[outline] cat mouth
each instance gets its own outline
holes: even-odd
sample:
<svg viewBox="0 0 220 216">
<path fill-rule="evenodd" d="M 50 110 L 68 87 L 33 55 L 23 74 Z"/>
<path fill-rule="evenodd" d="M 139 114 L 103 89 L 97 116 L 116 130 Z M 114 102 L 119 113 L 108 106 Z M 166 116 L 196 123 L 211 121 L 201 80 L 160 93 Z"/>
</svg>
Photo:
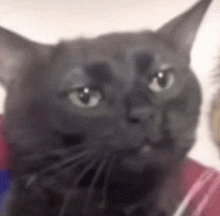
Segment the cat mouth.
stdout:
<svg viewBox="0 0 220 216">
<path fill-rule="evenodd" d="M 70 158 L 63 158 L 64 162 L 61 163 L 62 167 L 62 171 L 57 175 L 59 184 L 63 185 L 67 188 L 71 188 L 75 191 L 86 191 L 98 200 L 103 199 L 103 196 L 112 202 L 120 198 L 117 202 L 129 202 L 127 197 L 132 197 L 128 194 L 133 194 L 138 200 L 142 195 L 142 189 L 140 191 L 136 188 L 142 188 L 141 183 L 139 182 L 150 168 L 151 169 L 159 160 L 160 164 L 168 158 L 167 150 L 172 143 L 170 139 L 164 139 L 160 142 L 154 142 L 145 137 L 140 137 L 139 141 L 133 145 L 131 141 L 127 140 L 122 144 L 125 148 L 118 149 L 112 148 L 101 148 L 97 149 L 91 148 L 86 149 L 81 148 L 81 144 L 85 141 L 85 137 L 80 134 L 68 135 L 70 136 L 65 135 L 63 138 L 65 145 L 70 146 L 74 143 L 74 148 L 81 149 L 79 152 L 74 151 L 75 153 L 73 160 L 72 157 L 72 153 Z M 52 175 L 56 175 L 56 171 L 48 173 L 48 176 Z M 67 176 L 69 176 L 72 180 L 67 182 Z M 65 170 L 73 170 L 72 174 Z M 138 190 L 138 194 L 134 192 Z"/>
<path fill-rule="evenodd" d="M 141 174 L 146 168 L 150 154 L 154 151 L 152 146 L 150 145 L 143 145 L 143 146 L 138 149 L 138 151 L 136 148 L 136 151 L 126 152 L 126 154 L 115 152 L 117 153 L 113 156 L 109 156 L 109 158 L 105 159 L 101 159 L 98 163 L 89 170 L 80 181 L 78 185 L 78 188 L 90 188 L 92 183 L 94 188 L 95 189 L 99 190 L 103 188 L 104 184 L 106 184 L 106 181 L 110 181 L 115 173 L 116 172 L 120 179 L 122 177 L 121 173 L 118 173 L 118 169 L 121 169 L 123 173 L 124 172 Z M 121 183 L 116 180 L 116 182 L 109 185 L 108 184 L 108 189 L 116 191 L 123 189 L 127 189 L 131 186 L 129 184 Z M 126 164 L 131 167 L 124 166 Z"/>
<path fill-rule="evenodd" d="M 161 149 L 162 144 L 156 144 L 147 140 L 144 142 L 139 142 L 140 145 L 131 151 L 127 151 L 126 154 L 122 149 L 121 153 L 110 151 L 104 155 L 103 153 L 107 152 L 106 148 L 101 154 L 84 154 L 87 152 L 81 152 L 74 156 L 80 160 L 72 160 L 64 159 L 64 161 L 69 163 L 61 163 L 66 166 L 62 166 L 62 172 L 47 172 L 47 176 L 51 176 L 55 175 L 59 185 L 64 185 L 65 188 L 81 193 L 86 192 L 90 198 L 92 197 L 99 202 L 103 200 L 120 203 L 128 203 L 133 200 L 139 200 L 143 195 L 144 184 L 143 179 L 148 181 L 149 177 L 149 169 L 155 169 L 155 167 L 151 166 L 155 160 L 161 160 L 162 157 Z M 80 135 L 77 140 L 74 136 L 74 140 L 81 141 Z M 65 140 L 72 142 L 72 137 Z M 72 179 L 71 181 L 67 180 L 68 175 Z M 71 169 L 74 172 L 66 172 Z M 144 174 L 147 178 L 142 178 Z M 155 177 L 152 174 L 152 179 Z M 150 183 L 151 186 L 154 183 Z M 81 163 L 81 158 L 83 162 Z M 79 166 L 77 163 L 79 161 Z"/>
<path fill-rule="evenodd" d="M 135 151 L 131 154 L 126 156 L 122 159 L 122 165 L 124 168 L 129 170 L 134 173 L 143 173 L 148 167 L 161 165 L 166 164 L 166 162 L 170 160 L 174 154 L 174 152 L 173 139 L 169 137 L 171 136 L 165 136 L 161 141 L 157 142 L 152 141 L 147 138 L 144 139 L 144 141 L 140 147 Z"/>
</svg>

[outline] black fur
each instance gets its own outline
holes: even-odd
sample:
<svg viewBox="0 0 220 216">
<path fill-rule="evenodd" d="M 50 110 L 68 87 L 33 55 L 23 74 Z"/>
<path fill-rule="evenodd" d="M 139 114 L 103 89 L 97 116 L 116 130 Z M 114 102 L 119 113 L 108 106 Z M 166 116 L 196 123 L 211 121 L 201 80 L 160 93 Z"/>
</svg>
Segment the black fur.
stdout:
<svg viewBox="0 0 220 216">
<path fill-rule="evenodd" d="M 13 152 L 13 186 L 10 199 L 5 212 L 7 216 L 71 216 L 75 215 L 108 216 L 136 216 L 140 215 L 149 216 L 169 216 L 173 214 L 179 199 L 179 169 L 188 151 L 194 143 L 195 137 L 195 131 L 198 119 L 201 100 L 200 87 L 193 73 L 189 67 L 189 57 L 192 44 L 201 20 L 210 2 L 209 0 L 203 0 L 188 11 L 170 22 L 156 32 L 146 31 L 134 33 L 114 33 L 105 35 L 92 39 L 83 38 L 68 42 L 62 42 L 55 46 L 36 44 L 2 28 L 0 30 L 1 79 L 8 92 L 6 104 L 5 131 L 7 139 L 11 144 Z"/>
</svg>

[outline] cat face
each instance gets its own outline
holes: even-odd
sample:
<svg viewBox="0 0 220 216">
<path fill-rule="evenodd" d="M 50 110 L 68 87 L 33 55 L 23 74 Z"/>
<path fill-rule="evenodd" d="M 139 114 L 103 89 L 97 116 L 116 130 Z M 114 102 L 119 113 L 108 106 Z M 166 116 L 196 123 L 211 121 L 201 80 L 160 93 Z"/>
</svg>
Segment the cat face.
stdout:
<svg viewBox="0 0 220 216">
<path fill-rule="evenodd" d="M 161 160 L 167 154 L 163 151 L 168 148 L 168 155 L 174 155 L 175 150 L 184 152 L 188 149 L 193 138 L 193 130 L 198 113 L 198 105 L 200 101 L 200 93 L 198 83 L 188 67 L 188 59 L 180 54 L 171 46 L 166 46 L 157 34 L 143 32 L 138 34 L 116 34 L 105 36 L 92 40 L 83 40 L 75 41 L 69 44 L 61 44 L 58 48 L 58 54 L 52 60 L 53 67 L 49 79 L 48 94 L 52 93 L 52 96 L 44 96 L 53 101 L 50 109 L 55 109 L 52 119 L 57 119 L 52 124 L 55 130 L 67 135 L 77 142 L 67 144 L 71 146 L 85 144 L 87 148 L 97 152 L 96 154 L 104 155 L 113 154 L 125 156 L 130 152 L 146 150 L 146 163 L 155 161 L 155 155 L 161 151 L 161 155 L 157 162 Z M 186 145 L 177 146 L 177 139 L 187 139 Z M 187 131 L 182 136 L 183 129 Z M 195 92 L 189 96 L 189 92 Z"/>
<path fill-rule="evenodd" d="M 199 112 L 200 96 L 199 86 L 193 74 L 188 67 L 188 58 L 177 51 L 169 39 L 164 43 L 157 34 L 145 32 L 135 34 L 115 34 L 89 40 L 82 39 L 69 43 L 63 43 L 57 46 L 51 54 L 48 62 L 38 61 L 28 66 L 31 70 L 26 70 L 22 82 L 18 84 L 19 92 L 13 92 L 18 99 L 13 101 L 12 110 L 8 111 L 9 120 L 13 118 L 11 127 L 16 132 L 22 134 L 15 134 L 24 149 L 33 153 L 40 151 L 51 151 L 55 149 L 68 150 L 81 147 L 89 151 L 95 157 L 104 158 L 114 156 L 120 158 L 122 165 L 136 172 L 143 171 L 148 167 L 149 163 L 164 165 L 180 155 L 184 155 L 191 146 L 194 139 L 194 130 Z M 15 118 L 22 123 L 22 129 L 13 122 Z M 48 135 L 52 137 L 52 141 L 48 140 Z M 34 138 L 36 143 L 28 140 Z M 19 108 L 20 116 L 16 117 Z M 42 141 L 43 145 L 38 146 Z M 56 141 L 53 140 L 55 135 Z"/>
<path fill-rule="evenodd" d="M 13 166 L 12 170 L 20 188 L 31 190 L 34 195 L 36 186 L 41 192 L 40 197 L 47 200 L 52 199 L 48 192 L 61 196 L 66 197 L 66 191 L 72 191 L 72 197 L 84 197 L 85 190 L 97 202 L 103 199 L 115 204 L 124 206 L 130 203 L 142 202 L 146 196 L 152 197 L 153 190 L 158 187 L 165 180 L 167 176 L 183 159 L 193 143 L 195 130 L 198 119 L 201 97 L 199 84 L 189 67 L 189 52 L 197 29 L 208 4 L 206 1 L 202 1 L 190 11 L 172 21 L 156 32 L 145 31 L 136 33 L 117 33 L 104 35 L 93 39 L 79 39 L 69 42 L 62 42 L 55 46 L 37 45 L 1 28 L 2 61 L 1 69 L 3 76 L 3 81 L 6 85 L 8 90 L 8 98 L 6 104 L 6 134 L 14 152 Z"/>
</svg>

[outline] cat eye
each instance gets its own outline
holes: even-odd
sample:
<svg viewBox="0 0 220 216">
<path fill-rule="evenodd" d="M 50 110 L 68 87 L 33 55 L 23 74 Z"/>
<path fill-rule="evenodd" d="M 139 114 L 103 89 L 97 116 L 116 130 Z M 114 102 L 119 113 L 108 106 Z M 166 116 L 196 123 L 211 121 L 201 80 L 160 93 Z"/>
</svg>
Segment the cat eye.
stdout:
<svg viewBox="0 0 220 216">
<path fill-rule="evenodd" d="M 153 76 L 149 85 L 148 84 L 149 89 L 150 89 L 154 92 L 159 92 L 170 88 L 173 84 L 175 79 L 174 75 L 171 71 L 171 69 L 166 69 L 168 70 L 161 71 L 157 73 L 157 74 Z"/>
<path fill-rule="evenodd" d="M 89 108 L 97 106 L 103 98 L 103 96 L 99 90 L 93 89 L 88 87 L 84 87 L 82 88 L 78 88 L 74 89 L 69 93 L 69 97 L 72 103 L 76 105 L 77 106 L 85 108 Z"/>
</svg>

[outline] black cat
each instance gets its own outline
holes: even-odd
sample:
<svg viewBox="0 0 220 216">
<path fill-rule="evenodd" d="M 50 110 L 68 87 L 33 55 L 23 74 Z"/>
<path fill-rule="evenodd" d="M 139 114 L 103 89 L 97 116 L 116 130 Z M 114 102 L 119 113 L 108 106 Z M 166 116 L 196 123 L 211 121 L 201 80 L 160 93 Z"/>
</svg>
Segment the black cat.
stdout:
<svg viewBox="0 0 220 216">
<path fill-rule="evenodd" d="M 179 171 L 188 151 L 194 143 L 196 127 L 200 109 L 201 97 L 199 84 L 189 67 L 191 46 L 203 16 L 211 0 L 202 0 L 187 12 L 166 24 L 156 32 L 146 31 L 134 33 L 112 33 L 92 39 L 81 38 L 70 42 L 61 42 L 57 45 L 44 45 L 32 42 L 0 27 L 0 67 L 1 79 L 7 90 L 5 121 L 5 132 L 8 142 L 12 145 L 13 157 L 12 169 L 13 177 L 13 186 L 11 190 L 11 196 L 4 214 L 8 216 L 120 216 L 170 216 L 175 212 L 179 199 Z"/>
</svg>

